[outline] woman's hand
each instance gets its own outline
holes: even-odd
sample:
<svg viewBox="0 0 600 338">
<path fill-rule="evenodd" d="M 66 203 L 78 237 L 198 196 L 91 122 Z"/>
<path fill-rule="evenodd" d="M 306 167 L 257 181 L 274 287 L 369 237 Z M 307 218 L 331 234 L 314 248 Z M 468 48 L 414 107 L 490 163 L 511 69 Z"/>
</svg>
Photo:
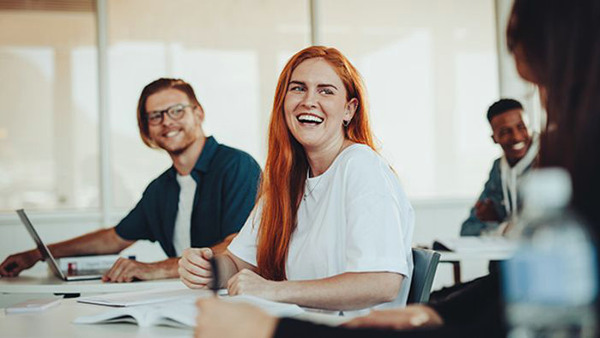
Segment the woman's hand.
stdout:
<svg viewBox="0 0 600 338">
<path fill-rule="evenodd" d="M 270 316 L 259 309 L 250 305 L 241 303 L 229 303 L 213 298 L 199 299 L 197 303 L 198 309 L 197 325 L 195 332 L 195 337 L 202 338 L 229 338 L 246 337 L 267 338 L 273 335 L 277 322 L 277 318 Z"/>
<path fill-rule="evenodd" d="M 208 288 L 212 280 L 212 269 L 209 261 L 213 256 L 213 251 L 209 248 L 190 248 L 185 249 L 179 262 L 179 268 L 178 270 L 181 281 L 187 286 L 192 289 Z"/>
<path fill-rule="evenodd" d="M 246 294 L 244 295 L 251 295 L 275 301 L 279 301 L 279 293 L 281 282 L 270 281 L 265 279 L 253 271 L 246 269 L 242 269 L 242 270 L 230 278 L 227 284 L 228 292 L 230 296 Z"/>
<path fill-rule="evenodd" d="M 369 314 L 365 316 L 355 318 L 342 326 L 349 328 L 371 328 L 386 329 L 401 330 L 418 328 L 439 326 L 443 325 L 443 321 L 437 312 L 430 307 L 423 305 L 413 305 L 400 309 L 394 309 L 379 311 L 373 311 Z"/>
</svg>

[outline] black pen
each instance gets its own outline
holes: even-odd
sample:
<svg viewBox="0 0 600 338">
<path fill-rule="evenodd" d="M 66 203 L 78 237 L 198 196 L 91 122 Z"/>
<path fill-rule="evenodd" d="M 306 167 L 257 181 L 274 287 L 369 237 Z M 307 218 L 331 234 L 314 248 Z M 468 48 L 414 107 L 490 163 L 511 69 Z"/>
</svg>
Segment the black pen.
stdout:
<svg viewBox="0 0 600 338">
<path fill-rule="evenodd" d="M 220 288 L 219 273 L 218 266 L 215 257 L 213 256 L 209 261 L 211 266 L 213 278 L 212 277 L 211 289 L 216 297 L 218 296 L 219 286 Z"/>
</svg>

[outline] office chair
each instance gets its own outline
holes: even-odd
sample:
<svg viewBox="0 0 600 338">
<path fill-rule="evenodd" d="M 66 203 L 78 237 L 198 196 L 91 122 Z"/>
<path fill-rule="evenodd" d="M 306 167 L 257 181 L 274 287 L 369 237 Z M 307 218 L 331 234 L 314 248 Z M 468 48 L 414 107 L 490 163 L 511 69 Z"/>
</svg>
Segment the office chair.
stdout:
<svg viewBox="0 0 600 338">
<path fill-rule="evenodd" d="M 432 285 L 435 275 L 440 257 L 439 253 L 435 251 L 417 248 L 412 248 L 413 261 L 414 265 L 412 280 L 409 291 L 407 303 L 409 304 L 414 303 L 426 303 L 429 299 Z"/>
</svg>

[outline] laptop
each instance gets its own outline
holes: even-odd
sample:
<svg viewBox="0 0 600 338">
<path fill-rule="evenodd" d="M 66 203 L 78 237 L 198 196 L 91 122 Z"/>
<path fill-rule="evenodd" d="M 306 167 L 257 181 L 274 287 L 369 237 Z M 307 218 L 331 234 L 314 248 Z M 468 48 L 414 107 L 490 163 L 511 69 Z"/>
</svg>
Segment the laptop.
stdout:
<svg viewBox="0 0 600 338">
<path fill-rule="evenodd" d="M 100 279 L 102 276 L 108 269 L 80 270 L 73 270 L 65 271 L 61 270 L 57 262 L 48 248 L 41 239 L 23 209 L 16 210 L 19 217 L 34 241 L 43 258 L 48 264 L 48 265 L 55 275 L 65 281 L 76 281 L 85 280 Z"/>
</svg>

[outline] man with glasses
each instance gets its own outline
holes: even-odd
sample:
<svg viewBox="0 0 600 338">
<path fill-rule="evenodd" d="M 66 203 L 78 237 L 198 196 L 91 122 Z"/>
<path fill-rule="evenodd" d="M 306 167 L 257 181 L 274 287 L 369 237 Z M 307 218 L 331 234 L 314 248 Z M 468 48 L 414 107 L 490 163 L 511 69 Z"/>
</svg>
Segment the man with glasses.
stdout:
<svg viewBox="0 0 600 338">
<path fill-rule="evenodd" d="M 178 256 L 188 247 L 210 247 L 217 253 L 223 251 L 247 219 L 254 205 L 260 174 L 260 168 L 254 159 L 245 152 L 219 144 L 213 137 L 206 137 L 202 128 L 204 112 L 191 86 L 182 80 L 161 78 L 147 85 L 143 90 L 138 103 L 137 117 L 141 138 L 148 147 L 165 149 L 174 165 L 149 184 L 135 208 L 113 228 L 99 230 L 76 238 L 48 246 L 55 257 L 118 253 L 140 239 L 158 241 L 169 258 L 163 261 L 152 263 L 143 263 L 121 257 L 103 277 L 105 282 L 123 282 L 178 277 Z M 41 259 L 40 253 L 36 249 L 9 256 L 0 266 L 0 276 L 15 276 Z"/>
</svg>

